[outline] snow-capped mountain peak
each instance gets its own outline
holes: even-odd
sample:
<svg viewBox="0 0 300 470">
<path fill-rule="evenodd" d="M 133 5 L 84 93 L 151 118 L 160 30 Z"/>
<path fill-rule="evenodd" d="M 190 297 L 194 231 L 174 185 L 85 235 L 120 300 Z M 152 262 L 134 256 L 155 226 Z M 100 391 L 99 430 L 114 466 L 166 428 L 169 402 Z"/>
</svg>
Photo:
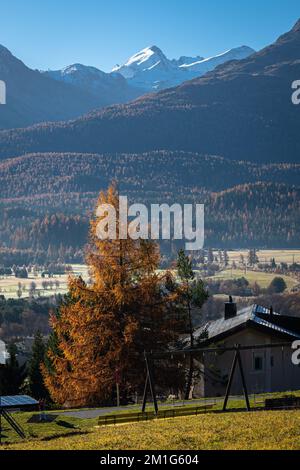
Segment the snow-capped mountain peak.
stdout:
<svg viewBox="0 0 300 470">
<path fill-rule="evenodd" d="M 163 89 L 169 87 L 175 86 L 185 81 L 199 76 L 230 60 L 238 60 L 243 59 L 255 52 L 254 50 L 246 46 L 242 46 L 222 53 L 212 57 L 206 58 L 199 56 L 193 57 L 183 56 L 178 59 L 169 60 L 159 47 L 154 46 L 143 49 L 129 58 L 123 65 L 114 67 L 113 72 L 118 72 L 133 86 L 147 91 Z"/>
<path fill-rule="evenodd" d="M 105 73 L 95 67 L 91 66 L 84 66 L 86 65 L 76 63 L 65 67 L 61 70 L 61 75 L 66 75 L 76 73 L 80 73 L 84 74 L 91 73 L 95 73 L 105 75 Z"/>
<path fill-rule="evenodd" d="M 135 63 L 137 63 L 137 65 L 140 65 L 154 57 L 154 55 L 159 57 L 157 58 L 163 58 L 165 57 L 162 51 L 156 46 L 152 46 L 144 49 L 139 52 L 131 57 L 127 62 L 125 65 L 129 66 Z"/>
<path fill-rule="evenodd" d="M 135 54 L 126 61 L 124 65 L 114 67 L 112 72 L 117 72 L 123 75 L 124 78 L 129 79 L 134 77 L 137 73 L 146 71 L 147 70 L 151 70 L 161 64 L 167 65 L 169 61 L 160 49 L 156 46 L 152 46 L 144 49 Z"/>
<path fill-rule="evenodd" d="M 42 72 L 50 78 L 76 86 L 94 95 L 103 97 L 103 102 L 111 103 L 118 102 L 124 102 L 142 95 L 150 91 L 156 91 L 176 86 L 186 81 L 202 75 L 227 61 L 235 59 L 243 59 L 254 52 L 251 48 L 244 46 L 230 50 L 218 55 L 204 59 L 200 56 L 193 57 L 187 56 L 182 56 L 178 59 L 169 60 L 160 48 L 154 45 L 145 48 L 130 57 L 123 65 L 114 67 L 111 73 L 106 73 L 95 67 L 87 66 L 77 63 L 67 66 L 60 70 Z"/>
<path fill-rule="evenodd" d="M 41 71 L 41 73 L 54 80 L 64 82 L 82 89 L 95 96 L 101 98 L 102 102 L 107 105 L 126 102 L 136 98 L 141 95 L 140 91 L 135 89 L 129 85 L 124 77 L 118 73 L 106 73 L 95 67 L 76 63 L 65 67 L 59 70 L 49 70 L 45 72 Z"/>
</svg>

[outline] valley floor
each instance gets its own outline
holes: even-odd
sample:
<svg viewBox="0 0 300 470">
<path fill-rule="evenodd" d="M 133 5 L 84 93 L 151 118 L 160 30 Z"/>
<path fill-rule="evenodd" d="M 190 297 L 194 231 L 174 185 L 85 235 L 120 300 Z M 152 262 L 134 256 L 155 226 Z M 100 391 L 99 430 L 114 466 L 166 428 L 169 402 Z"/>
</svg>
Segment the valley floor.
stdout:
<svg viewBox="0 0 300 470">
<path fill-rule="evenodd" d="M 28 298 L 29 295 L 30 285 L 34 282 L 36 286 L 35 297 L 48 297 L 55 294 L 66 294 L 68 289 L 68 282 L 69 274 L 59 275 L 55 275 L 50 279 L 42 277 L 41 273 L 36 274 L 30 273 L 28 279 L 19 279 L 12 276 L 0 276 L 0 293 L 7 299 L 15 299 L 19 298 L 18 293 L 20 283 L 22 286 L 22 294 L 21 298 Z M 235 279 L 244 277 L 248 280 L 250 284 L 257 282 L 261 288 L 267 288 L 276 275 L 276 273 L 266 272 L 245 268 L 238 267 L 237 269 L 227 268 L 218 272 L 211 278 L 215 280 L 222 279 L 222 280 Z M 278 264 L 282 262 L 289 264 L 296 263 L 300 263 L 300 250 L 258 250 L 257 255 L 261 263 L 268 263 L 273 257 Z M 86 282 L 89 278 L 88 267 L 84 264 L 71 264 L 72 272 L 75 276 L 82 276 Z M 228 251 L 229 265 L 234 262 L 239 266 L 241 254 L 247 261 L 248 250 L 237 250 L 233 251 Z M 291 289 L 298 284 L 298 280 L 288 274 L 283 276 L 288 288 Z M 43 281 L 52 281 L 52 286 L 43 287 Z M 216 250 L 213 255 L 218 256 L 218 252 Z M 58 280 L 58 286 L 54 285 Z"/>
</svg>

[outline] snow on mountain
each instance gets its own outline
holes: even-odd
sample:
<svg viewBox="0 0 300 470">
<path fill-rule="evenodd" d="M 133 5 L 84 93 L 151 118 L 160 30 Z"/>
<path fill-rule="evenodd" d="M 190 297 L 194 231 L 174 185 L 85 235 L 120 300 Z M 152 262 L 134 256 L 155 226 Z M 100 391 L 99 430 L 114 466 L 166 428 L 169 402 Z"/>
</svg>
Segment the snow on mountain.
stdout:
<svg viewBox="0 0 300 470">
<path fill-rule="evenodd" d="M 134 55 L 123 65 L 114 67 L 113 72 L 117 72 L 123 76 L 132 86 L 148 91 L 155 91 L 178 85 L 185 81 L 202 75 L 220 65 L 230 60 L 238 60 L 243 59 L 256 52 L 249 47 L 243 46 L 232 49 L 216 56 L 204 59 L 202 56 L 193 57 L 183 56 L 178 59 L 169 60 L 161 50 L 156 46 L 152 46 L 144 49 Z"/>
<path fill-rule="evenodd" d="M 163 89 L 180 83 L 186 79 L 188 79 L 188 73 L 180 70 L 178 64 L 174 61 L 169 60 L 161 50 L 157 46 L 153 46 L 144 49 L 131 57 L 124 65 L 115 67 L 112 71 L 122 74 L 133 86 L 144 89 L 146 91 Z"/>
<path fill-rule="evenodd" d="M 85 90 L 96 96 L 101 96 L 107 106 L 114 103 L 122 103 L 136 98 L 141 95 L 140 91 L 133 88 L 120 73 L 106 73 L 94 67 L 80 64 L 73 64 L 59 70 L 40 72 L 52 79 L 70 84 Z"/>
<path fill-rule="evenodd" d="M 152 46 L 144 49 L 129 58 L 124 65 L 114 67 L 111 73 L 106 73 L 94 67 L 77 64 L 70 65 L 60 70 L 41 72 L 49 78 L 75 86 L 101 99 L 101 103 L 108 105 L 115 103 L 124 103 L 134 99 L 150 91 L 156 91 L 179 85 L 185 81 L 192 79 L 214 69 L 218 65 L 232 59 L 243 59 L 254 52 L 251 48 L 244 46 L 227 51 L 222 54 L 210 58 L 182 56 L 178 59 L 169 60 L 159 47 Z"/>
<path fill-rule="evenodd" d="M 179 67 L 189 71 L 197 76 L 199 76 L 211 71 L 218 66 L 228 61 L 235 60 L 241 60 L 246 58 L 256 51 L 247 46 L 242 46 L 227 51 L 221 54 L 215 56 L 190 63 L 180 65 Z"/>
<path fill-rule="evenodd" d="M 113 68 L 112 72 L 117 72 L 123 75 L 124 78 L 129 79 L 133 78 L 137 73 L 145 72 L 155 68 L 169 67 L 169 61 L 160 49 L 156 46 L 152 46 L 144 49 L 134 55 L 122 66 L 117 66 Z"/>
<path fill-rule="evenodd" d="M 204 59 L 205 58 L 200 56 L 192 57 L 186 56 L 182 56 L 178 59 L 172 59 L 172 63 L 178 66 L 187 65 L 200 61 Z"/>
<path fill-rule="evenodd" d="M 78 86 L 85 87 L 88 85 L 92 90 L 96 91 L 101 88 L 107 85 L 109 86 L 113 83 L 124 83 L 125 81 L 123 77 L 119 74 L 108 74 L 94 67 L 82 65 L 83 64 L 74 64 L 64 68 L 60 70 L 48 71 L 43 73 L 56 80 L 66 82 Z"/>
</svg>

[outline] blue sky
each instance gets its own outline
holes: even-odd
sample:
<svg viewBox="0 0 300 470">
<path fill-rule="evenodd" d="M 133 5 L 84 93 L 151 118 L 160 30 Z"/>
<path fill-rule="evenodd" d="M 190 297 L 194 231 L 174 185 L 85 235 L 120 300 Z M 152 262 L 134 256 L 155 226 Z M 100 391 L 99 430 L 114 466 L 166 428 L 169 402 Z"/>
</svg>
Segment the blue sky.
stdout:
<svg viewBox="0 0 300 470">
<path fill-rule="evenodd" d="M 44 69 L 49 68 L 54 69 L 78 62 L 99 67 L 107 72 L 117 63 L 123 63 L 130 55 L 147 46 L 157 45 L 171 58 L 187 55 L 201 55 L 207 57 L 236 46 L 244 44 L 259 49 L 272 42 L 281 34 L 291 28 L 300 16 L 300 0 L 294 0 L 159 0 L 31 0 L 1 0 L 1 15 L 0 44 L 5 46 L 32 68 Z"/>
</svg>

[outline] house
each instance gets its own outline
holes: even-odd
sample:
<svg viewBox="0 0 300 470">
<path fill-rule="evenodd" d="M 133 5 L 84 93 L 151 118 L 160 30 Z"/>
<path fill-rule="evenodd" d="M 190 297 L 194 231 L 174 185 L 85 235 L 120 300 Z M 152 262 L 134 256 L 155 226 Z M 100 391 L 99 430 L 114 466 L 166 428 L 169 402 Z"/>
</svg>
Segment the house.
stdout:
<svg viewBox="0 0 300 470">
<path fill-rule="evenodd" d="M 0 365 L 5 365 L 7 360 L 9 356 L 7 352 L 5 343 L 4 342 L 0 340 Z"/>
<path fill-rule="evenodd" d="M 27 362 L 29 361 L 32 355 L 32 350 L 34 342 L 34 337 L 32 336 L 27 336 L 15 342 L 15 344 L 17 348 L 17 359 L 20 366 L 22 366 Z"/>
<path fill-rule="evenodd" d="M 236 345 L 247 346 L 281 343 L 288 343 L 282 347 L 246 350 L 241 352 L 241 356 L 248 393 L 255 393 L 300 390 L 300 367 L 294 365 L 291 360 L 293 351 L 291 347 L 292 342 L 300 339 L 300 317 L 294 317 L 273 312 L 273 308 L 267 309 L 256 304 L 238 311 L 235 303 L 230 298 L 230 302 L 226 303 L 223 317 L 196 330 L 195 337 L 200 339 L 206 331 L 206 338 L 201 343 L 202 348 L 231 347 Z M 234 351 L 203 353 L 197 360 L 199 375 L 194 387 L 193 395 L 200 397 L 224 396 L 234 356 Z M 236 368 L 231 390 L 231 395 L 238 395 L 243 393 L 240 371 Z"/>
</svg>

